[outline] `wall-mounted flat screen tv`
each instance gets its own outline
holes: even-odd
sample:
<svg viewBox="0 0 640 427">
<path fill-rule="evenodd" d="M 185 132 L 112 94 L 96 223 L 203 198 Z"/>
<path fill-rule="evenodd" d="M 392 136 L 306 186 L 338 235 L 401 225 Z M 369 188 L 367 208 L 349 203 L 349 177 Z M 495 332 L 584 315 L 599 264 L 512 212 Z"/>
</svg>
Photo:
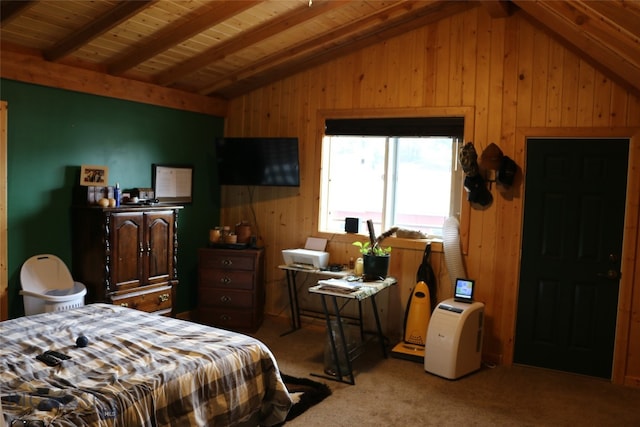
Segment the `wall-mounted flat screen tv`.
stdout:
<svg viewBox="0 0 640 427">
<path fill-rule="evenodd" d="M 224 185 L 273 186 L 299 186 L 299 169 L 298 138 L 292 137 L 223 137 L 215 139 L 216 159 L 218 172 L 219 184 Z"/>
</svg>

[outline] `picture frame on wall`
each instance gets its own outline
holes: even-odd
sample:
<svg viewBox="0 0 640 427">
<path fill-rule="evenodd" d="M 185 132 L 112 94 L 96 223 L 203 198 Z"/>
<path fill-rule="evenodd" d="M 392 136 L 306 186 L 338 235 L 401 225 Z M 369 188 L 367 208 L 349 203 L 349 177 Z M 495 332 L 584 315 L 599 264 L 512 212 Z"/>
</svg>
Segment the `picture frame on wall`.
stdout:
<svg viewBox="0 0 640 427">
<path fill-rule="evenodd" d="M 160 202 L 169 203 L 192 203 L 193 179 L 193 166 L 189 165 L 172 165 L 152 164 L 152 184 L 156 199 Z"/>
<path fill-rule="evenodd" d="M 107 186 L 109 181 L 108 182 L 108 177 L 109 171 L 107 166 L 89 165 L 82 165 L 80 175 L 80 185 L 85 186 Z"/>
</svg>

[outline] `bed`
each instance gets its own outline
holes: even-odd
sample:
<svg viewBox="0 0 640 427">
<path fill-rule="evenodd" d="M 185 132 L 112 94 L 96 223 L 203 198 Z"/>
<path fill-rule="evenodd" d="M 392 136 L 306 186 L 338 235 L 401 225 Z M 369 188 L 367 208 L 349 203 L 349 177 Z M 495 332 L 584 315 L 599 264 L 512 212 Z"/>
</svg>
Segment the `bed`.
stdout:
<svg viewBox="0 0 640 427">
<path fill-rule="evenodd" d="M 0 322 L 0 392 L 3 416 L 7 426 L 195 426 L 276 425 L 284 421 L 292 403 L 281 377 L 274 356 L 263 343 L 249 336 L 178 319 L 155 315 L 128 308 L 105 304 L 91 304 L 71 310 L 34 315 Z M 71 357 L 55 366 L 49 366 L 35 357 L 49 350 L 57 351 Z M 89 344 L 85 347 L 78 347 L 75 340 L 81 335 L 86 336 Z"/>
</svg>

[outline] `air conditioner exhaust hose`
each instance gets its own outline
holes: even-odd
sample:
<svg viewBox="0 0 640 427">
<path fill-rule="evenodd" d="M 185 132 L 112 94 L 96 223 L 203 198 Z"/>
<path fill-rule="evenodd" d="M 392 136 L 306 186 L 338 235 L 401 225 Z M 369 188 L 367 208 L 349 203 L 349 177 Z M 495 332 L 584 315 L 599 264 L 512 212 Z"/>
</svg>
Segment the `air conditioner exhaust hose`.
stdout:
<svg viewBox="0 0 640 427">
<path fill-rule="evenodd" d="M 443 245 L 446 265 L 451 283 L 452 289 L 455 287 L 455 282 L 457 278 L 467 278 L 465 269 L 462 258 L 462 253 L 460 244 L 459 225 L 457 218 L 453 217 L 449 217 L 444 221 L 443 236 Z"/>
</svg>

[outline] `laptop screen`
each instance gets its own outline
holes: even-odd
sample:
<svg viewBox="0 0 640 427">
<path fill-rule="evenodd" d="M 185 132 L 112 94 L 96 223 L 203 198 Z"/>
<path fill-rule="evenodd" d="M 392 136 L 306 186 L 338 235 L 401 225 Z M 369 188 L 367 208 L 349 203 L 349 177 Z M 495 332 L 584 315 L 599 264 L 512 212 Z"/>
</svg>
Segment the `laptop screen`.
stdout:
<svg viewBox="0 0 640 427">
<path fill-rule="evenodd" d="M 474 285 L 474 281 L 469 279 L 457 278 L 456 282 L 454 294 L 454 300 L 460 302 L 466 302 L 470 303 L 473 301 Z"/>
</svg>

